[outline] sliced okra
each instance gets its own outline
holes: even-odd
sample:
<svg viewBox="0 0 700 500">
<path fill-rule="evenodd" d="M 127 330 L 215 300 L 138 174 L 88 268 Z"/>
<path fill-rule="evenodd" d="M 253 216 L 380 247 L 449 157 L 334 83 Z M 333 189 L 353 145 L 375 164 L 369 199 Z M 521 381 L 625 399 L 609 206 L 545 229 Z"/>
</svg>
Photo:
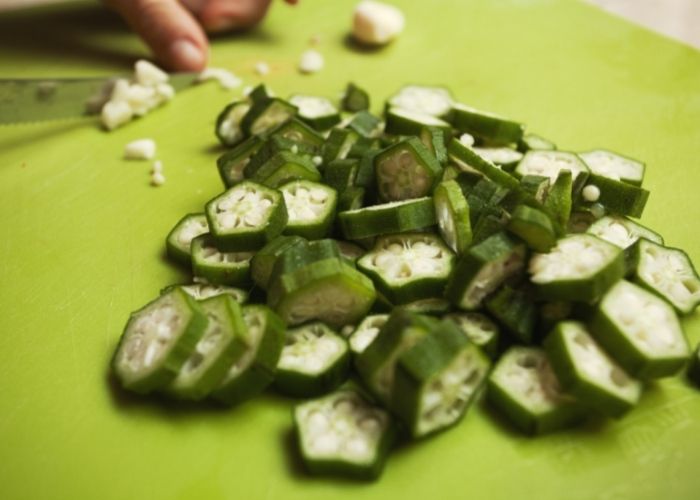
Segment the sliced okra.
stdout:
<svg viewBox="0 0 700 500">
<path fill-rule="evenodd" d="M 361 209 L 364 205 L 364 201 L 366 196 L 366 192 L 365 188 L 352 186 L 346 189 L 339 195 L 337 205 L 337 211 L 340 212 L 352 211 Z"/>
<path fill-rule="evenodd" d="M 641 186 L 645 171 L 645 165 L 641 162 L 603 149 L 579 153 L 579 155 L 588 166 L 593 174 L 624 182 L 638 186 Z"/>
<path fill-rule="evenodd" d="M 220 156 L 217 160 L 217 165 L 220 176 L 224 184 L 228 188 L 245 179 L 244 170 L 253 156 L 263 145 L 263 141 L 257 137 L 250 137 L 236 146 L 236 147 Z"/>
<path fill-rule="evenodd" d="M 459 185 L 455 180 L 441 182 L 434 190 L 433 198 L 438 226 L 441 236 L 450 248 L 457 254 L 463 253 L 471 244 L 472 236 L 469 205 Z"/>
<path fill-rule="evenodd" d="M 550 181 L 548 177 L 536 175 L 525 175 L 520 180 L 521 189 L 527 193 L 536 201 L 543 205 L 550 191 Z"/>
<path fill-rule="evenodd" d="M 536 208 L 525 205 L 517 205 L 507 225 L 507 230 L 514 234 L 523 240 L 527 245 L 531 249 L 538 252 L 547 252 L 555 245 L 557 238 L 554 227 L 550 218 L 545 212 Z"/>
<path fill-rule="evenodd" d="M 367 137 L 361 136 L 357 141 L 353 143 L 347 156 L 349 158 L 359 159 L 368 152 L 379 152 L 382 146 L 378 138 Z M 353 124 L 352 122 L 348 126 Z"/>
<path fill-rule="evenodd" d="M 324 166 L 323 175 L 323 182 L 335 190 L 340 193 L 353 186 L 357 173 L 359 165 L 359 160 L 347 158 L 345 159 L 337 159 L 330 162 Z"/>
<path fill-rule="evenodd" d="M 587 232 L 594 222 L 600 218 L 593 215 L 590 210 L 572 210 L 569 220 L 566 226 L 567 232 L 573 234 L 579 234 Z M 606 239 L 605 237 L 600 239 Z"/>
<path fill-rule="evenodd" d="M 347 158 L 352 147 L 361 137 L 358 133 L 350 129 L 333 128 L 330 134 L 323 146 L 322 153 L 322 160 L 324 165 L 329 163 L 334 160 Z"/>
<path fill-rule="evenodd" d="M 407 110 L 407 111 L 436 117 L 445 118 L 449 117 L 452 111 L 454 101 L 449 90 L 443 87 L 433 86 L 408 85 L 403 87 L 396 93 L 387 99 L 387 106 Z"/>
<path fill-rule="evenodd" d="M 605 293 L 612 285 L 625 275 L 625 264 L 622 250 L 609 243 L 589 234 L 577 234 L 560 239 L 550 252 L 543 254 L 536 254 L 530 259 L 529 268 L 531 280 L 535 285 L 540 296 L 545 299 L 585 302 L 593 302 Z"/>
<path fill-rule="evenodd" d="M 431 234 L 409 233 L 384 236 L 377 239 L 374 248 L 357 261 L 357 267 L 372 279 L 377 289 L 393 304 L 404 304 L 418 300 L 442 296 L 444 289 L 453 267 L 454 253 L 436 236 Z"/>
<path fill-rule="evenodd" d="M 542 137 L 535 134 L 525 134 L 518 143 L 518 151 L 525 153 L 531 150 L 555 150 L 557 149 L 556 145 L 552 142 Z"/>
<path fill-rule="evenodd" d="M 224 251 L 232 251 L 241 252 L 255 250 L 260 248 L 280 234 L 286 225 L 288 217 L 282 194 L 278 191 L 251 181 L 244 181 L 231 188 L 207 203 L 205 209 L 210 231 L 218 248 Z"/>
<path fill-rule="evenodd" d="M 591 174 L 588 179 L 586 184 L 581 193 L 580 204 L 586 207 L 597 204 L 602 206 L 607 213 L 633 217 L 641 217 L 649 196 L 649 191 L 635 185 L 627 183 L 603 176 Z"/>
<path fill-rule="evenodd" d="M 272 130 L 276 127 L 290 119 L 297 114 L 297 107 L 279 98 L 266 98 L 268 99 L 255 100 L 249 111 L 246 113 L 241 122 L 241 127 L 244 133 L 248 135 L 262 135 Z"/>
<path fill-rule="evenodd" d="M 297 397 L 312 397 L 327 393 L 337 388 L 347 378 L 350 358 L 347 341 L 336 332 L 320 322 L 314 322 L 286 331 L 285 342 L 277 367 L 276 377 L 274 383 L 276 389 L 286 395 Z"/>
<path fill-rule="evenodd" d="M 131 315 L 120 340 L 112 362 L 115 373 L 124 388 L 140 393 L 146 393 L 165 386 L 176 376 L 182 366 L 188 359 L 205 330 L 208 322 L 206 314 L 194 299 L 178 287 L 174 287 Z"/>
<path fill-rule="evenodd" d="M 527 344 L 533 342 L 533 333 L 537 316 L 537 310 L 534 302 L 528 293 L 505 285 L 485 300 L 485 308 L 498 323 L 519 342 Z"/>
<path fill-rule="evenodd" d="M 302 461 L 310 474 L 341 476 L 362 479 L 374 479 L 380 475 L 396 435 L 396 431 L 391 417 L 388 412 L 371 404 L 356 391 L 344 389 L 318 399 L 305 402 L 296 406 L 292 412 Z"/>
<path fill-rule="evenodd" d="M 305 240 L 299 236 L 279 236 L 268 243 L 254 255 L 251 261 L 251 276 L 256 285 L 265 290 L 268 288 L 270 278 L 272 274 L 274 266 L 278 258 L 288 249 L 294 246 L 304 244 Z"/>
<path fill-rule="evenodd" d="M 491 113 L 478 110 L 462 104 L 455 104 L 452 110 L 451 123 L 459 132 L 468 133 L 485 141 L 492 145 L 507 145 L 518 142 L 522 138 L 524 127 L 522 124 L 499 116 Z"/>
<path fill-rule="evenodd" d="M 346 127 L 355 131 L 363 138 L 375 138 L 383 132 L 383 125 L 381 119 L 377 117 L 368 111 L 364 110 L 355 114 Z M 354 145 L 357 145 L 360 141 Z"/>
<path fill-rule="evenodd" d="M 504 188 L 516 190 L 519 189 L 519 180 L 512 175 L 504 171 L 498 166 L 490 161 L 482 157 L 470 146 L 466 145 L 454 137 L 448 144 L 448 153 L 450 160 L 459 166 L 463 171 L 474 171 L 483 175 L 493 182 Z"/>
<path fill-rule="evenodd" d="M 429 195 L 441 172 L 441 167 L 437 160 L 416 136 L 401 141 L 387 148 L 375 156 L 374 163 L 378 194 L 380 199 L 387 202 L 404 200 Z"/>
<path fill-rule="evenodd" d="M 321 180 L 321 175 L 311 159 L 304 155 L 296 154 L 291 151 L 283 151 L 275 155 L 257 169 L 249 178 L 261 184 L 269 187 L 276 188 L 288 182 L 295 180 L 306 180 L 316 182 Z"/>
<path fill-rule="evenodd" d="M 192 268 L 194 276 L 201 278 L 212 284 L 239 287 L 247 287 L 252 283 L 250 269 L 251 258 L 255 256 L 253 252 L 226 252 L 219 250 L 210 234 L 206 233 L 193 239 L 191 248 L 192 254 Z"/>
<path fill-rule="evenodd" d="M 573 173 L 569 170 L 561 170 L 552 183 L 545 200 L 543 204 L 545 209 L 551 216 L 554 223 L 554 228 L 560 236 L 566 233 L 566 228 L 568 228 L 573 204 Z"/>
<path fill-rule="evenodd" d="M 281 273 L 272 281 L 268 291 L 268 304 L 275 309 L 287 324 L 295 325 L 314 320 L 322 321 L 330 326 L 339 328 L 345 325 L 355 323 L 367 314 L 375 299 L 375 291 L 371 280 L 348 264 L 341 258 L 316 261 L 289 272 Z"/>
<path fill-rule="evenodd" d="M 301 244 L 290 245 L 285 247 L 279 254 L 274 263 L 268 282 L 269 285 L 278 277 L 283 274 L 293 272 L 302 268 L 312 263 L 328 259 L 337 259 L 341 258 L 340 250 L 336 241 L 332 239 L 324 239 L 310 242 L 303 239 Z"/>
<path fill-rule="evenodd" d="M 446 289 L 446 297 L 455 305 L 466 310 L 474 310 L 480 306 L 484 298 L 493 292 L 510 277 L 519 272 L 523 268 L 526 251 L 524 245 L 516 243 L 505 234 L 500 232 L 471 247 L 458 259 Z"/>
<path fill-rule="evenodd" d="M 207 327 L 192 353 L 180 369 L 177 375 L 165 390 L 176 398 L 199 400 L 208 395 L 219 383 L 231 366 L 235 362 L 242 356 L 249 347 L 248 330 L 244 322 L 240 305 L 229 295 L 223 294 L 201 301 L 200 304 L 208 319 Z"/>
<path fill-rule="evenodd" d="M 489 376 L 486 395 L 489 402 L 494 406 L 514 425 L 526 434 L 538 434 L 552 431 L 569 426 L 579 420 L 583 415 L 581 406 L 571 397 L 564 393 L 545 352 L 541 348 L 515 346 L 511 348 L 502 356 Z"/>
<path fill-rule="evenodd" d="M 445 315 L 444 318 L 453 322 L 457 325 L 470 342 L 477 346 L 491 359 L 495 359 L 497 352 L 500 332 L 497 324 L 484 314 L 473 312 L 460 312 Z"/>
<path fill-rule="evenodd" d="M 366 317 L 359 323 L 348 338 L 349 347 L 352 354 L 358 355 L 364 351 L 375 339 L 383 326 L 389 318 L 389 314 L 374 314 Z"/>
<path fill-rule="evenodd" d="M 599 344 L 632 376 L 643 379 L 657 378 L 674 375 L 689 359 L 690 351 L 679 321 L 671 305 L 655 295 L 636 285 L 622 279 L 603 296 L 591 320 L 590 331 Z"/>
<path fill-rule="evenodd" d="M 373 189 L 375 184 L 375 180 L 374 159 L 380 151 L 378 150 L 368 150 L 359 158 L 359 162 L 357 168 L 357 170 L 353 184 L 356 186 L 368 189 Z"/>
<path fill-rule="evenodd" d="M 162 290 L 161 294 L 169 292 L 172 288 L 177 287 L 195 299 L 200 301 L 220 295 L 229 295 L 240 304 L 245 304 L 248 300 L 249 296 L 247 291 L 238 288 L 222 285 L 215 285 L 207 283 L 195 283 L 188 285 L 171 285 Z"/>
<path fill-rule="evenodd" d="M 474 344 L 470 343 L 457 326 L 449 321 L 441 321 L 429 334 L 421 338 L 411 347 L 399 356 L 396 365 L 390 406 L 394 412 L 406 426 L 413 437 L 419 438 L 454 425 L 464 414 L 486 378 L 491 362 Z"/>
<path fill-rule="evenodd" d="M 620 417 L 638 403 L 642 389 L 642 384 L 628 375 L 598 344 L 589 333 L 583 323 L 572 321 L 566 321 L 558 323 L 543 343 L 552 367 L 564 391 L 574 396 L 582 403 L 608 416 Z"/>
<path fill-rule="evenodd" d="M 318 132 L 303 122 L 294 117 L 278 126 L 270 132 L 271 137 L 281 137 L 295 142 L 300 148 L 304 147 L 305 152 L 320 153 L 325 141 L 323 136 Z"/>
<path fill-rule="evenodd" d="M 231 405 L 239 403 L 258 394 L 271 384 L 275 376 L 276 368 L 284 344 L 285 326 L 281 319 L 268 307 L 260 305 L 249 305 L 242 308 L 243 319 L 248 331 L 248 347 L 242 356 L 237 359 L 228 369 L 226 373 L 212 393 L 213 397 L 223 403 Z"/>
<path fill-rule="evenodd" d="M 400 306 L 411 312 L 422 314 L 434 315 L 439 316 L 448 312 L 451 308 L 450 302 L 442 297 L 429 297 L 405 303 Z"/>
<path fill-rule="evenodd" d="M 448 158 L 446 144 L 446 138 L 448 134 L 444 129 L 434 126 L 426 126 L 421 129 L 419 135 L 421 141 L 436 158 L 441 165 L 446 166 L 448 162 Z"/>
<path fill-rule="evenodd" d="M 500 210 L 500 213 L 491 213 L 481 216 L 473 228 L 472 245 L 475 245 L 504 230 L 505 230 L 510 216 L 505 210 Z"/>
<path fill-rule="evenodd" d="M 690 314 L 700 303 L 700 279 L 688 255 L 680 249 L 670 248 L 641 237 L 631 249 L 631 266 L 635 282 L 668 302 L 681 314 Z"/>
<path fill-rule="evenodd" d="M 207 233 L 209 229 L 205 214 L 194 213 L 185 215 L 173 228 L 166 237 L 166 247 L 167 255 L 174 261 L 184 266 L 191 267 L 191 253 L 190 248 L 192 240 L 196 237 L 202 234 Z"/>
<path fill-rule="evenodd" d="M 223 146 L 231 147 L 237 145 L 246 137 L 241 127 L 241 121 L 251 108 L 251 104 L 246 101 L 237 101 L 226 106 L 217 117 L 215 131 L 216 135 Z"/>
<path fill-rule="evenodd" d="M 582 189 L 586 182 L 590 173 L 589 169 L 585 163 L 574 153 L 558 151 L 545 151 L 536 150 L 527 152 L 515 169 L 514 173 L 520 177 L 527 175 L 539 175 L 548 177 L 553 185 L 562 170 L 568 170 L 572 173 L 573 189 L 573 193 L 578 193 Z"/>
<path fill-rule="evenodd" d="M 336 240 L 336 243 L 340 252 L 340 255 L 348 261 L 354 263 L 361 257 L 366 253 L 364 249 L 358 245 L 350 242 Z"/>
<path fill-rule="evenodd" d="M 664 241 L 661 235 L 642 225 L 627 218 L 622 216 L 610 215 L 601 218 L 592 223 L 586 232 L 615 245 L 623 249 L 631 248 L 641 237 L 660 245 L 663 245 Z"/>
<path fill-rule="evenodd" d="M 370 105 L 370 98 L 367 92 L 353 83 L 348 83 L 341 100 L 341 106 L 344 111 L 353 113 L 369 109 Z"/>
<path fill-rule="evenodd" d="M 251 89 L 250 93 L 247 95 L 251 102 L 255 103 L 267 101 L 275 97 L 275 93 L 265 83 L 261 83 Z"/>
<path fill-rule="evenodd" d="M 340 112 L 330 100 L 324 97 L 297 94 L 290 97 L 289 102 L 298 108 L 298 115 L 301 120 L 307 123 L 313 128 L 320 131 L 326 130 L 341 122 Z"/>
<path fill-rule="evenodd" d="M 513 149 L 505 147 L 493 147 L 489 148 L 483 147 L 475 147 L 473 149 L 476 154 L 507 171 L 512 171 L 517 165 L 523 157 L 522 153 Z"/>
<path fill-rule="evenodd" d="M 548 333 L 560 322 L 568 319 L 573 316 L 575 311 L 577 310 L 572 302 L 556 300 L 544 302 L 539 304 L 538 321 L 536 329 L 538 333 Z M 577 307 L 581 307 L 577 303 Z M 591 311 L 587 311 L 587 315 Z"/>
<path fill-rule="evenodd" d="M 266 139 L 259 139 L 261 145 L 251 157 L 244 168 L 243 173 L 245 178 L 251 178 L 255 177 L 259 170 L 265 165 L 274 157 L 280 153 L 286 152 L 301 156 L 311 158 L 317 151 L 317 147 L 309 145 L 303 142 L 300 142 L 275 133 Z M 294 123 L 292 121 L 285 123 Z"/>
<path fill-rule="evenodd" d="M 291 235 L 297 235 L 311 240 L 323 238 L 329 231 L 334 219 L 337 200 L 337 194 L 335 190 L 323 184 L 303 180 L 287 183 L 279 188 L 284 198 L 288 214 L 288 221 L 284 233 Z"/>
<path fill-rule="evenodd" d="M 688 379 L 698 387 L 700 387 L 700 345 L 699 343 L 692 355 L 691 359 L 689 363 L 687 371 L 687 375 Z"/>
<path fill-rule="evenodd" d="M 385 131 L 390 134 L 407 136 L 420 134 L 422 129 L 428 127 L 433 127 L 441 130 L 445 133 L 449 133 L 452 130 L 450 124 L 443 120 L 437 117 L 417 112 L 395 107 L 389 107 L 385 112 L 385 116 L 386 122 Z"/>
<path fill-rule="evenodd" d="M 436 221 L 435 209 L 432 198 L 428 197 L 375 205 L 354 210 L 343 211 L 338 214 L 338 218 L 341 230 L 345 238 L 352 240 L 357 240 L 378 235 L 413 231 L 434 225 Z"/>
</svg>

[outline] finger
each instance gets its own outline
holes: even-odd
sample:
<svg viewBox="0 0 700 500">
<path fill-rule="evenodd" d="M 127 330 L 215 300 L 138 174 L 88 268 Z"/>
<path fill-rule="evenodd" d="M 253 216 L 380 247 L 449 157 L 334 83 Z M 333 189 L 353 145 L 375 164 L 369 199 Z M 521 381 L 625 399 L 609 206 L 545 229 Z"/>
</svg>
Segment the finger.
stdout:
<svg viewBox="0 0 700 500">
<path fill-rule="evenodd" d="M 198 14 L 198 18 L 207 32 L 219 32 L 250 27 L 260 22 L 265 15 L 272 0 L 212 0 L 204 5 L 202 9 Z"/>
<path fill-rule="evenodd" d="M 176 0 L 108 0 L 108 3 L 122 15 L 130 26 L 142 37 L 152 50 L 158 60 L 171 69 L 181 71 L 199 71 L 205 67 L 208 55 L 208 44 L 206 36 L 197 22 L 187 10 Z"/>
</svg>

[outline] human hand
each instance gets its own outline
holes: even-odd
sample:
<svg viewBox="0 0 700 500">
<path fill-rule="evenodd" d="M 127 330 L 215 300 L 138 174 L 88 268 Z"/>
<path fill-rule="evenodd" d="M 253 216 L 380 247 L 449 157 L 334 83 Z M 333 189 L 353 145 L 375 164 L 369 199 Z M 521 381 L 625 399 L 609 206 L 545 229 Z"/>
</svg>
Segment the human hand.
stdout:
<svg viewBox="0 0 700 500">
<path fill-rule="evenodd" d="M 170 69 L 178 71 L 200 71 L 205 67 L 208 57 L 208 41 L 206 33 L 215 33 L 250 27 L 258 23 L 265 15 L 272 0 L 106 0 L 107 4 L 118 12 L 149 46 L 158 60 Z M 284 0 L 290 4 L 296 4 L 298 0 Z"/>
</svg>

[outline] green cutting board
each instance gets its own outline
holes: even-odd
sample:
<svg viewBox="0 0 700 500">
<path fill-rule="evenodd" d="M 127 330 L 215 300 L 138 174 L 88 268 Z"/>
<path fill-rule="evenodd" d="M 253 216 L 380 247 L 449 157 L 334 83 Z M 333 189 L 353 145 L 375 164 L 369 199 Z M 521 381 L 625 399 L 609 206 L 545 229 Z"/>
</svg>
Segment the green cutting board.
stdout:
<svg viewBox="0 0 700 500">
<path fill-rule="evenodd" d="M 115 388 L 108 375 L 109 360 L 129 312 L 153 298 L 163 286 L 188 279 L 163 258 L 163 237 L 183 213 L 201 210 L 203 203 L 223 189 L 213 164 L 219 152 L 212 132 L 215 115 L 225 103 L 238 95 L 209 84 L 185 91 L 162 110 L 112 133 L 104 133 L 91 122 L 83 121 L 0 127 L 0 497 L 4 499 L 357 499 L 515 499 L 700 499 L 700 393 L 679 377 L 657 383 L 645 392 L 641 404 L 626 417 L 540 438 L 517 435 L 478 403 L 455 430 L 395 451 L 378 483 L 363 484 L 308 478 L 301 473 L 289 445 L 291 401 L 270 395 L 229 410 L 206 407 L 179 407 L 130 396 Z M 463 0 L 399 1 L 407 17 L 407 32 L 393 45 L 381 51 L 362 52 L 345 43 L 354 1 L 304 0 L 295 9 L 277 2 L 261 29 L 213 42 L 212 64 L 233 69 L 252 85 L 254 62 L 266 60 L 273 70 L 266 80 L 282 95 L 297 91 L 335 96 L 349 79 L 369 88 L 376 104 L 407 82 L 447 84 L 462 101 L 515 118 L 567 149 L 606 147 L 648 162 L 647 187 L 653 192 L 642 222 L 662 232 L 669 244 L 683 248 L 699 263 L 700 53 L 575 2 L 560 0 Z M 134 59 L 147 53 L 138 40 L 98 6 L 82 5 L 0 16 L 0 77 L 80 75 L 126 73 Z M 124 143 L 145 136 L 156 139 L 168 182 L 161 188 L 149 187 L 149 164 L 121 160 Z M 319 35 L 327 64 L 322 74 L 299 76 L 294 66 L 312 35 Z M 684 323 L 693 346 L 700 340 L 700 322 L 696 313 Z"/>
</svg>

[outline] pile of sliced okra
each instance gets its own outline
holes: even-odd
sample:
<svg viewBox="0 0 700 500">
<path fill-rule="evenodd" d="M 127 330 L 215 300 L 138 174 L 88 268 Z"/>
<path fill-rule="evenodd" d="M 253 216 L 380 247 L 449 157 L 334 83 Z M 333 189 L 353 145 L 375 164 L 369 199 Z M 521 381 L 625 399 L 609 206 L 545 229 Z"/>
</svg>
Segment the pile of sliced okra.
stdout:
<svg viewBox="0 0 700 500">
<path fill-rule="evenodd" d="M 212 398 L 226 405 L 238 404 L 268 388 L 300 400 L 293 412 L 300 456 L 310 472 L 376 478 L 397 438 L 417 439 L 454 426 L 485 387 L 485 399 L 513 425 L 526 433 L 546 432 L 574 424 L 594 415 L 619 418 L 636 405 L 646 382 L 679 373 L 692 357 L 678 317 L 692 312 L 700 302 L 700 280 L 685 252 L 665 246 L 661 235 L 631 219 L 641 217 L 649 193 L 642 186 L 644 164 L 602 149 L 580 153 L 560 151 L 550 141 L 524 132 L 524 125 L 456 103 L 447 89 L 407 85 L 387 101 L 381 118 L 369 112 L 369 95 L 351 83 L 338 106 L 326 98 L 301 95 L 282 100 L 260 85 L 245 98 L 226 107 L 218 117 L 215 134 L 228 149 L 216 162 L 226 190 L 207 203 L 202 213 L 186 214 L 167 236 L 168 256 L 193 272 L 194 284 L 167 286 L 158 298 L 131 315 L 112 363 L 123 387 L 141 393 L 157 392 L 185 400 Z M 696 351 L 688 372 L 700 384 L 700 361 Z"/>
</svg>

